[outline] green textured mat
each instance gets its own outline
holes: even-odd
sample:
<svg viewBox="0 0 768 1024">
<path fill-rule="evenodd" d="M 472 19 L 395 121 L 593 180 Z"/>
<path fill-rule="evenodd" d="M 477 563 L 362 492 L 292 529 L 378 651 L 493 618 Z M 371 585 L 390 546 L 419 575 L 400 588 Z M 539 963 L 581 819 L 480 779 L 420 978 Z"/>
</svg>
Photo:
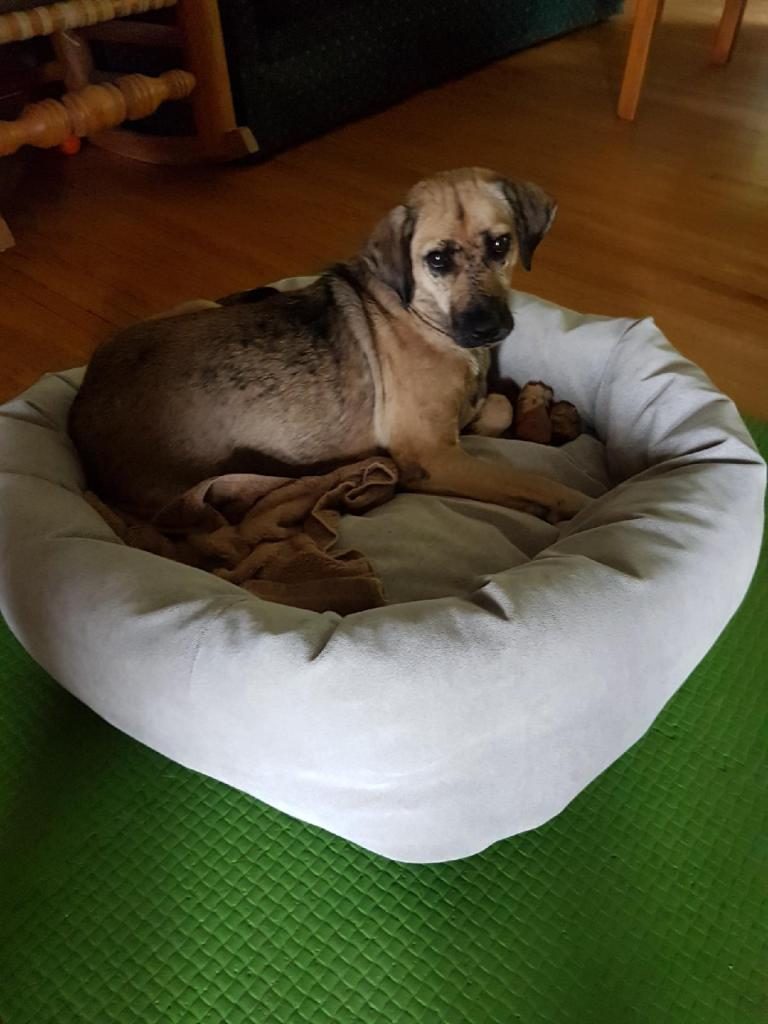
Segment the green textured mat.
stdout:
<svg viewBox="0 0 768 1024">
<path fill-rule="evenodd" d="M 643 739 L 552 822 L 464 862 L 424 867 L 388 863 L 165 760 L 115 731 L 53 684 L 5 632 L 0 640 L 2 752 L 0 786 L 0 1018 L 4 1024 L 379 1024 L 512 1024 L 750 1024 L 767 1019 L 764 977 L 768 908 L 759 902 L 767 864 L 766 788 L 768 637 L 768 562 L 764 558 L 747 600 L 718 643 Z M 768 452 L 768 425 L 752 424 L 764 453 Z"/>
</svg>

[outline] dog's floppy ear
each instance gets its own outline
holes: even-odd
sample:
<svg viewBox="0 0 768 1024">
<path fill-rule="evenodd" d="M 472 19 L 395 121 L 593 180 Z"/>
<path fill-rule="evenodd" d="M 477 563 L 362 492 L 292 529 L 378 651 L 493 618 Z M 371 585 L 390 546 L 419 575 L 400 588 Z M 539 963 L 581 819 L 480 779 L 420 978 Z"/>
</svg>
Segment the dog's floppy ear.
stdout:
<svg viewBox="0 0 768 1024">
<path fill-rule="evenodd" d="M 410 249 L 415 225 L 415 215 L 408 207 L 401 205 L 392 210 L 375 228 L 363 250 L 362 257 L 371 274 L 393 289 L 398 295 L 403 306 L 407 307 L 412 302 L 414 286 L 413 272 Z"/>
<path fill-rule="evenodd" d="M 557 210 L 557 203 L 535 184 L 527 182 L 518 182 L 502 179 L 500 183 L 504 195 L 514 214 L 519 254 L 521 262 L 526 270 L 530 270 L 534 251 L 552 224 Z"/>
</svg>

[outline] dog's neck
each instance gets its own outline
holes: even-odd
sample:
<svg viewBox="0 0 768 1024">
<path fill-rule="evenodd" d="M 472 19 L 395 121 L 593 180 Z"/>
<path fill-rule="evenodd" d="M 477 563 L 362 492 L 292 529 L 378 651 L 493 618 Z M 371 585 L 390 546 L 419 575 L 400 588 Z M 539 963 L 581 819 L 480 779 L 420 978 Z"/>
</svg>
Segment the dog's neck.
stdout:
<svg viewBox="0 0 768 1024">
<path fill-rule="evenodd" d="M 391 287 L 372 274 L 363 260 L 358 259 L 335 265 L 329 273 L 343 284 L 365 311 L 366 317 L 381 317 L 389 322 L 390 327 L 400 332 L 405 332 L 410 336 L 416 335 L 432 348 L 453 350 L 457 348 L 452 336 L 423 313 L 411 305 L 404 304 L 400 295 Z"/>
</svg>

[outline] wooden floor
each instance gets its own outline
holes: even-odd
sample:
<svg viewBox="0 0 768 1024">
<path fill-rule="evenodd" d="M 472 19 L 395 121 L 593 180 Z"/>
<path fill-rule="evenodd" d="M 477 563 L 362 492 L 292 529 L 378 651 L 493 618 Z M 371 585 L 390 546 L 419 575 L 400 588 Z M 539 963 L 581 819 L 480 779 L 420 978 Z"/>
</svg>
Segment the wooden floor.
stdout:
<svg viewBox="0 0 768 1024">
<path fill-rule="evenodd" d="M 639 120 L 633 125 L 616 120 L 614 109 L 629 27 L 625 18 L 542 45 L 262 164 L 221 169 L 157 169 L 123 161 L 87 146 L 76 159 L 29 150 L 22 161 L 1 161 L 6 177 L 15 171 L 21 187 L 1 204 L 17 236 L 18 246 L 0 257 L 0 399 L 10 396 L 46 370 L 80 364 L 111 330 L 191 296 L 212 296 L 310 270 L 353 252 L 369 227 L 415 180 L 437 169 L 475 163 L 538 181 L 560 200 L 560 215 L 529 276 L 520 271 L 517 286 L 581 310 L 616 315 L 653 315 L 679 348 L 702 365 L 745 411 L 768 417 L 768 3 L 750 3 L 734 61 L 722 70 L 708 66 L 708 49 L 722 2 L 670 0 L 654 48 Z"/>
</svg>

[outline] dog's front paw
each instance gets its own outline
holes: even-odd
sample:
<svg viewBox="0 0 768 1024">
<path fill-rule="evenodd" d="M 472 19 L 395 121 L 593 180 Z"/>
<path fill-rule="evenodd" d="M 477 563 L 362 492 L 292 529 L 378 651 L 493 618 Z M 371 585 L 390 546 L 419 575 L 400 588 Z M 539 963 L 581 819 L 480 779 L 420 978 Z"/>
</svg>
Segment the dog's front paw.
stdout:
<svg viewBox="0 0 768 1024">
<path fill-rule="evenodd" d="M 554 525 L 563 521 L 569 520 L 592 503 L 593 499 L 575 490 L 568 488 L 563 488 L 563 493 L 558 496 L 549 508 L 545 518 L 550 523 Z"/>
<path fill-rule="evenodd" d="M 478 414 L 467 428 L 467 432 L 475 435 L 491 437 L 500 437 L 508 430 L 513 420 L 514 413 L 512 405 L 506 397 L 497 393 L 491 393 L 486 397 Z"/>
</svg>

